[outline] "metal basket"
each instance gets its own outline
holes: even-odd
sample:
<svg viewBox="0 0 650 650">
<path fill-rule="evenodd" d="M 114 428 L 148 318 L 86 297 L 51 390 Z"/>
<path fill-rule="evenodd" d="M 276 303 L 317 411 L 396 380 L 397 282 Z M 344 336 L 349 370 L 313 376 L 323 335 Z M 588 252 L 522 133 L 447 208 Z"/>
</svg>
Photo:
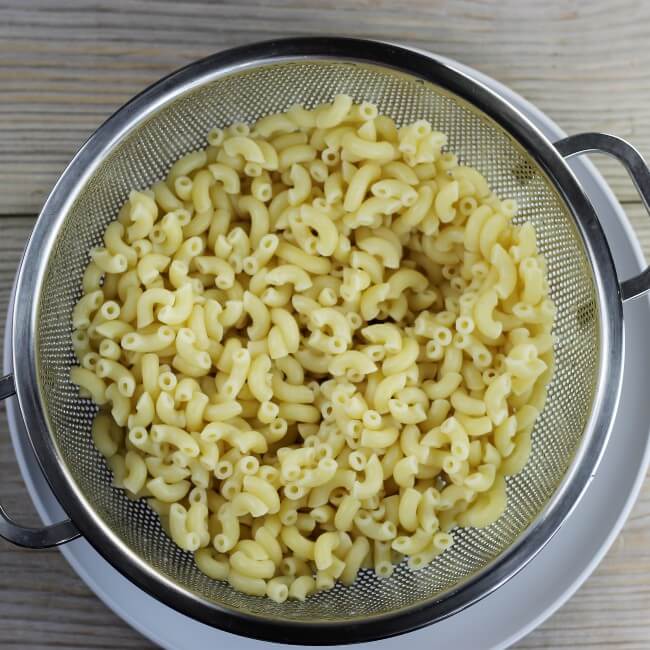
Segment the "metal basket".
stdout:
<svg viewBox="0 0 650 650">
<path fill-rule="evenodd" d="M 57 183 L 43 209 L 24 256 L 18 277 L 14 313 L 13 355 L 15 375 L 0 382 L 0 399 L 16 393 L 30 439 L 49 483 L 71 520 L 42 530 L 19 528 L 0 508 L 0 535 L 16 543 L 36 548 L 59 544 L 81 534 L 117 569 L 155 598 L 202 622 L 239 634 L 289 643 L 346 643 L 395 635 L 439 620 L 473 603 L 509 579 L 538 553 L 570 513 L 593 475 L 605 445 L 617 403 L 622 373 L 622 300 L 644 293 L 650 285 L 648 272 L 619 286 L 610 253 L 593 209 L 563 158 L 594 148 L 618 156 L 644 191 L 650 189 L 650 174 L 635 149 L 615 137 L 588 133 L 552 145 L 516 110 L 490 91 L 430 55 L 384 43 L 339 39 L 294 39 L 247 46 L 215 55 L 175 73 L 143 92 L 107 121 L 83 147 Z M 93 247 L 133 187 L 142 188 L 164 177 L 174 159 L 202 145 L 211 126 L 252 121 L 298 102 L 311 107 L 343 92 L 374 103 L 400 124 L 424 117 L 449 135 L 449 145 L 464 162 L 479 169 L 499 195 L 515 198 L 520 207 L 519 219 L 533 222 L 548 265 L 551 296 L 557 306 L 555 371 L 546 406 L 534 430 L 531 458 L 522 473 L 508 479 L 508 507 L 502 517 L 487 529 L 458 531 L 455 545 L 425 569 L 413 573 L 401 564 L 390 578 L 381 580 L 366 570 L 350 588 L 340 585 L 300 602 L 277 603 L 236 592 L 225 583 L 211 580 L 196 568 L 192 555 L 181 551 L 164 533 L 155 514 L 144 502 L 129 500 L 123 491 L 110 487 L 111 473 L 93 445 L 89 431 L 95 408 L 69 381 L 69 368 L 76 362 L 70 340 L 72 307 L 80 295 L 82 274 Z"/>
</svg>

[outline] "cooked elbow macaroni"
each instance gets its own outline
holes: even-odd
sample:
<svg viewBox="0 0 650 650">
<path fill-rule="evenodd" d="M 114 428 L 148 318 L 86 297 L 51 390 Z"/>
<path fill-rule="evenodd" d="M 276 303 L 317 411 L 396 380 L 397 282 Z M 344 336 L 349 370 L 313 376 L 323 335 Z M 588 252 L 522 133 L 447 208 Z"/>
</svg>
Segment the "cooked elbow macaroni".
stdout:
<svg viewBox="0 0 650 650">
<path fill-rule="evenodd" d="M 454 527 L 491 525 L 506 508 L 506 477 L 521 470 L 531 449 L 531 435 L 552 371 L 554 305 L 548 296 L 545 261 L 538 253 L 533 225 L 513 225 L 514 201 L 498 199 L 478 171 L 458 164 L 455 155 L 441 150 L 447 139 L 423 119 L 400 128 L 368 101 L 356 106 L 346 94 L 311 111 L 296 105 L 285 113 L 264 117 L 251 127 L 237 124 L 208 133 L 209 148 L 188 154 L 173 165 L 166 180 L 148 190 L 131 192 L 118 220 L 107 226 L 102 247 L 91 250 L 81 296 L 72 314 L 73 346 L 80 364 L 70 372 L 81 393 L 100 406 L 91 435 L 113 470 L 115 485 L 152 503 L 177 546 L 194 555 L 199 570 L 250 595 L 304 600 L 313 592 L 352 583 L 361 569 L 372 566 L 379 577 L 390 577 L 395 559 L 407 555 L 410 569 L 421 569 L 452 545 Z"/>
</svg>

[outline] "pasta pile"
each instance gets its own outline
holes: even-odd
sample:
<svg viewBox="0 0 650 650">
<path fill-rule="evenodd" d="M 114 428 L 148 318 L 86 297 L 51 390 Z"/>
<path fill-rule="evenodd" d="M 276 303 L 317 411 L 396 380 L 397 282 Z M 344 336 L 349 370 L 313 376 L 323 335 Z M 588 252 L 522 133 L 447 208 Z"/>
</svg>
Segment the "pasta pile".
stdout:
<svg viewBox="0 0 650 650">
<path fill-rule="evenodd" d="M 184 156 L 172 166 L 166 179 L 143 191 L 132 191 L 116 220 L 106 227 L 103 247 L 93 249 L 83 280 L 83 294 L 72 314 L 74 348 L 81 364 L 70 372 L 81 393 L 101 407 L 93 426 L 93 440 L 112 468 L 115 485 L 136 498 L 147 498 L 177 546 L 194 554 L 198 568 L 213 579 L 228 580 L 234 589 L 280 602 L 352 582 L 364 566 L 387 578 L 405 555 L 412 570 L 424 567 L 452 544 L 454 527 L 485 527 L 498 518 L 506 505 L 505 477 L 521 470 L 529 454 L 533 424 L 544 403 L 552 369 L 554 304 L 548 297 L 545 261 L 538 253 L 532 224 L 512 225 L 516 203 L 495 197 L 484 178 L 445 149 L 446 137 L 424 120 L 399 128 L 371 103 L 354 104 L 349 96 L 341 95 L 311 111 L 299 106 L 261 119 L 251 127 L 242 123 L 210 130 L 207 147 Z"/>
</svg>

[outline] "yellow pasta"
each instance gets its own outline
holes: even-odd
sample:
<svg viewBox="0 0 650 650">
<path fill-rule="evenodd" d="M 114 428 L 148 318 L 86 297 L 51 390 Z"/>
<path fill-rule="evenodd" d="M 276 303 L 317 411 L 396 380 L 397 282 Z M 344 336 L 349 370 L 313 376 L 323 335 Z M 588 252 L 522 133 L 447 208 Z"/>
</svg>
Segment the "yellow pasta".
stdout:
<svg viewBox="0 0 650 650">
<path fill-rule="evenodd" d="M 193 555 L 200 571 L 245 593 L 281 602 L 354 581 L 359 571 L 371 568 L 380 578 L 392 575 L 394 553 L 417 571 L 452 546 L 454 527 L 485 527 L 497 519 L 508 503 L 505 477 L 521 471 L 534 445 L 534 429 L 552 372 L 554 306 L 532 223 L 514 224 L 516 201 L 496 197 L 481 174 L 444 149 L 447 137 L 423 119 L 399 128 L 368 101 L 357 105 L 343 93 L 312 110 L 299 106 L 261 118 L 255 125 L 237 124 L 209 131 L 206 148 L 191 152 L 172 165 L 165 181 L 130 194 L 117 219 L 105 228 L 102 245 L 91 250 L 79 300 L 71 316 L 73 348 L 80 364 L 70 372 L 82 395 L 102 407 L 92 426 L 92 439 L 113 470 L 115 486 L 149 502 L 162 515 L 173 542 Z"/>
</svg>

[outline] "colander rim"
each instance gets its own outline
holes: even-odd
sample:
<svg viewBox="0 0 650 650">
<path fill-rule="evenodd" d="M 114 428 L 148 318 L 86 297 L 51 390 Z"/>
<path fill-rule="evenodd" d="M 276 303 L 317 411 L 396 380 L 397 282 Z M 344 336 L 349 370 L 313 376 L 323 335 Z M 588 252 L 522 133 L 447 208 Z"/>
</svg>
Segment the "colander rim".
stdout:
<svg viewBox="0 0 650 650">
<path fill-rule="evenodd" d="M 222 51 L 190 64 L 154 83 L 118 110 L 93 133 L 63 172 L 45 203 L 19 266 L 14 307 L 12 349 L 17 397 L 31 445 L 50 486 L 66 513 L 94 548 L 131 581 L 166 604 L 191 617 L 228 632 L 275 642 L 310 644 L 348 643 L 375 640 L 410 631 L 450 616 L 480 600 L 520 571 L 543 547 L 564 522 L 587 487 L 604 450 L 619 397 L 622 376 L 623 322 L 622 304 L 613 259 L 594 210 L 566 162 L 550 142 L 518 109 L 481 84 L 429 53 L 379 41 L 333 37 L 276 39 Z M 492 119 L 525 148 L 550 179 L 573 216 L 589 259 L 597 297 L 601 343 L 597 388 L 592 412 L 581 445 L 566 475 L 548 504 L 517 542 L 477 574 L 443 596 L 441 600 L 421 603 L 396 611 L 347 622 L 271 620 L 217 605 L 183 590 L 134 555 L 94 513 L 64 463 L 53 438 L 41 394 L 36 333 L 42 285 L 49 257 L 68 211 L 98 165 L 128 132 L 169 102 L 198 87 L 216 79 L 252 67 L 304 59 L 353 62 L 398 70 L 439 86 L 469 102 Z"/>
</svg>

